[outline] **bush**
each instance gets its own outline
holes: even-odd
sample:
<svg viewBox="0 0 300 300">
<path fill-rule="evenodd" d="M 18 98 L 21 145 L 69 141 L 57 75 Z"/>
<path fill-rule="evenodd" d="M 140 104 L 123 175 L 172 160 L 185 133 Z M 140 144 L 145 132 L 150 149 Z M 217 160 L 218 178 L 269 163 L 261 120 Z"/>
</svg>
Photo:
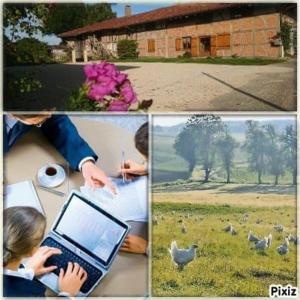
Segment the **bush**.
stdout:
<svg viewBox="0 0 300 300">
<path fill-rule="evenodd" d="M 138 56 L 138 45 L 137 41 L 124 39 L 125 40 L 122 40 L 118 41 L 117 45 L 117 49 L 118 57 L 121 59 L 133 58 L 137 58 Z"/>
<path fill-rule="evenodd" d="M 177 56 L 177 58 L 181 59 L 188 58 L 192 58 L 192 56 L 191 52 L 187 51 L 185 52 L 181 55 Z"/>
<path fill-rule="evenodd" d="M 282 41 L 283 47 L 286 53 L 287 52 L 290 50 L 291 42 L 291 31 L 292 27 L 287 22 L 283 22 L 281 25 L 281 30 L 280 34 Z"/>
<path fill-rule="evenodd" d="M 50 54 L 48 50 L 47 44 L 40 41 L 34 38 L 25 38 L 16 42 L 15 46 L 17 64 L 38 64 L 47 63 L 51 62 L 51 58 Z"/>
<path fill-rule="evenodd" d="M 183 53 L 185 54 L 182 55 L 183 58 L 191 58 L 192 56 L 191 52 L 187 51 Z"/>
</svg>

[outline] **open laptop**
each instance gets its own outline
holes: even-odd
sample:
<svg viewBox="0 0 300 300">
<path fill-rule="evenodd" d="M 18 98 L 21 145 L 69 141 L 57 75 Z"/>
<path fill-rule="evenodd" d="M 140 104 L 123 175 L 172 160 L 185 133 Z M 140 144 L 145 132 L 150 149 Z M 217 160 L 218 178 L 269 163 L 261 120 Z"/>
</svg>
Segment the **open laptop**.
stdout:
<svg viewBox="0 0 300 300">
<path fill-rule="evenodd" d="M 45 266 L 56 265 L 58 268 L 52 272 L 44 275 L 39 278 L 41 282 L 55 292 L 59 293 L 58 282 L 58 275 L 61 267 L 66 270 L 68 262 L 77 262 L 80 266 L 84 268 L 88 275 L 88 278 L 82 287 L 78 296 L 82 297 L 88 295 L 97 285 L 104 276 L 108 273 L 116 255 L 124 240 L 130 228 L 130 226 L 93 203 L 80 193 L 76 191 L 72 191 L 53 225 L 51 230 L 43 241 L 41 246 L 46 246 L 58 248 L 62 250 L 62 254 L 52 256 L 46 261 Z"/>
</svg>

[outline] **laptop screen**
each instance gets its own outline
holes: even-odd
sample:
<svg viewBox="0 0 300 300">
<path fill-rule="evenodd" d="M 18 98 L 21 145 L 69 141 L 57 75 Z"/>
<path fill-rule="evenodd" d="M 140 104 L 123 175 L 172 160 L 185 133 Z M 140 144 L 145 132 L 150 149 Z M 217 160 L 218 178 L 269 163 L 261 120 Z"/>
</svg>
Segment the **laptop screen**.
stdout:
<svg viewBox="0 0 300 300">
<path fill-rule="evenodd" d="M 128 228 L 128 226 L 100 208 L 78 195 L 74 193 L 61 215 L 54 228 L 54 231 L 68 240 L 88 254 L 105 265 L 109 264 L 110 261 L 125 235 Z"/>
</svg>

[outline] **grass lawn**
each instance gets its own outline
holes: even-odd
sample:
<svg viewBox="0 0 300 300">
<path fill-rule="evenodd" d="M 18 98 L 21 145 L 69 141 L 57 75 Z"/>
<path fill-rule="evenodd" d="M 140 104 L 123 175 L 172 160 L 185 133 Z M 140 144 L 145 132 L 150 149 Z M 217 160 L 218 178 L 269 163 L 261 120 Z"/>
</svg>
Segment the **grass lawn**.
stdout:
<svg viewBox="0 0 300 300">
<path fill-rule="evenodd" d="M 294 206 L 272 207 L 264 207 L 232 205 L 218 205 L 187 203 L 190 200 L 186 197 L 186 203 L 157 202 L 153 203 L 153 214 L 158 220 L 158 225 L 152 225 L 152 296 L 268 296 L 269 284 L 289 284 L 296 286 L 297 271 L 296 266 L 296 247 L 293 243 L 289 247 L 290 252 L 285 256 L 281 256 L 277 253 L 276 249 L 283 241 L 285 235 L 290 233 L 295 234 L 296 230 L 295 226 L 296 212 Z M 186 248 L 195 242 L 198 246 L 195 260 L 185 267 L 183 271 L 178 271 L 171 260 L 168 249 L 172 240 L 176 240 L 179 248 Z M 271 247 L 265 251 L 260 252 L 253 249 L 253 244 L 246 239 L 249 230 L 260 237 L 273 233 L 273 241 Z M 236 237 L 226 233 L 222 230 L 230 221 L 237 231 Z M 273 228 L 275 221 L 285 225 L 285 233 L 275 232 Z M 182 224 L 177 222 L 181 219 L 188 230 L 185 234 L 181 232 Z M 242 220 L 245 213 L 249 214 L 248 220 Z M 261 223 L 257 224 L 256 219 L 262 219 Z"/>
<path fill-rule="evenodd" d="M 257 58 L 246 58 L 242 57 L 236 58 L 224 58 L 220 57 L 210 58 L 173 58 L 151 57 L 141 57 L 136 59 L 110 59 L 107 61 L 114 62 L 145 62 L 152 63 L 156 62 L 165 63 L 188 63 L 211 64 L 234 65 L 268 65 L 270 64 L 286 62 L 286 60 L 284 59 Z"/>
</svg>

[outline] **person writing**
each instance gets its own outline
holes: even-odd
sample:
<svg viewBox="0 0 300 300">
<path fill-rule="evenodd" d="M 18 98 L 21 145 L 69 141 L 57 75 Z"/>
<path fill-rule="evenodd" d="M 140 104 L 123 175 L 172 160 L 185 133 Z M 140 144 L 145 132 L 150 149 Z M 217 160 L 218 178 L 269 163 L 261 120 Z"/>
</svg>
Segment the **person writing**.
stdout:
<svg viewBox="0 0 300 300">
<path fill-rule="evenodd" d="M 129 180 L 137 176 L 143 176 L 148 174 L 148 169 L 147 165 L 148 159 L 148 132 L 149 130 L 148 125 L 148 121 L 139 128 L 135 134 L 134 140 L 136 149 L 138 150 L 142 157 L 145 162 L 141 164 L 136 162 L 132 160 L 127 160 L 124 165 L 120 172 L 125 175 L 127 180 Z M 129 234 L 126 238 L 120 250 L 125 252 L 141 254 L 148 254 L 148 241 L 139 236 L 135 235 Z"/>
<path fill-rule="evenodd" d="M 31 207 L 11 207 L 4 210 L 3 219 L 3 297 L 45 297 L 46 287 L 41 283 L 35 279 L 36 277 L 50 272 L 55 270 L 56 266 L 45 267 L 44 264 L 49 257 L 61 254 L 59 249 L 48 247 L 39 247 L 44 235 L 46 224 L 45 217 L 35 209 Z M 59 275 L 58 284 L 60 292 L 58 296 L 65 296 L 69 297 L 77 295 L 87 278 L 87 272 L 76 263 L 69 262 L 66 271 L 61 269 Z M 21 264 L 24 258 L 29 258 L 25 266 Z"/>
<path fill-rule="evenodd" d="M 81 172 L 85 180 L 90 187 L 94 188 L 106 186 L 110 188 L 113 193 L 115 193 L 115 187 L 103 171 L 95 165 L 98 157 L 95 153 L 79 134 L 76 128 L 69 118 L 65 115 L 56 115 L 49 113 L 45 113 L 41 114 L 18 114 L 4 115 L 3 138 L 4 153 L 7 153 L 20 138 L 35 126 L 39 128 L 48 140 L 60 153 L 68 162 L 72 170 L 81 171 Z"/>
</svg>

